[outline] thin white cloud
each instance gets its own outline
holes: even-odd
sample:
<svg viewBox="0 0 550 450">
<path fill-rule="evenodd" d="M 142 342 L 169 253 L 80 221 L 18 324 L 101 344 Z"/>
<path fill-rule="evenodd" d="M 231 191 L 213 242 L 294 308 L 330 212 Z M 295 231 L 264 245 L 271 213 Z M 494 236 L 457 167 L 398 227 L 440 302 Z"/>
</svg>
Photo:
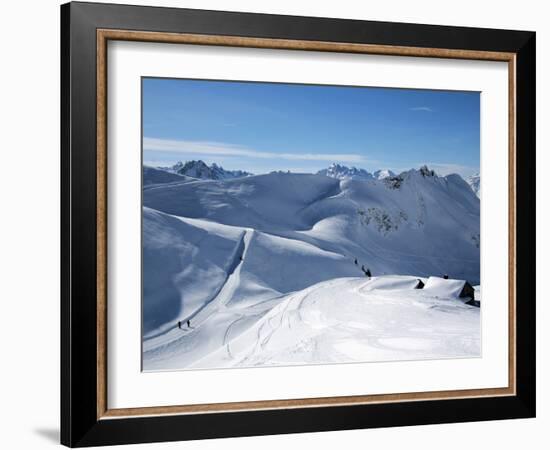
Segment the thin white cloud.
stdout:
<svg viewBox="0 0 550 450">
<path fill-rule="evenodd" d="M 230 156 L 267 159 L 274 159 L 318 161 L 327 161 L 331 162 L 338 161 L 352 163 L 356 163 L 365 162 L 366 160 L 363 156 L 356 154 L 330 154 L 308 153 L 283 153 L 260 151 L 237 145 L 217 142 L 203 141 L 189 141 L 161 139 L 144 137 L 143 142 L 143 147 L 144 151 L 155 152 L 170 152 L 182 154 L 197 154 L 212 155 L 226 157 Z"/>
<path fill-rule="evenodd" d="M 419 111 L 430 112 L 434 112 L 434 109 L 428 106 L 416 106 L 418 107 L 414 107 L 408 108 L 412 111 Z"/>
</svg>

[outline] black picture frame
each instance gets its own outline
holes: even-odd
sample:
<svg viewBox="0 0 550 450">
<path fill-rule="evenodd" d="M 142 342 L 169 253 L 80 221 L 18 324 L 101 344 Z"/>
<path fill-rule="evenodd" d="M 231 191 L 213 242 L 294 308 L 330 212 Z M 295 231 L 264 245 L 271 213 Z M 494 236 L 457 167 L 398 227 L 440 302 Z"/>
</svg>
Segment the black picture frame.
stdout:
<svg viewBox="0 0 550 450">
<path fill-rule="evenodd" d="M 535 412 L 535 138 L 535 48 L 536 34 L 532 32 L 258 14 L 72 2 L 61 6 L 61 393 L 61 444 L 73 447 L 321 431 L 535 417 Z M 129 30 L 278 39 L 515 53 L 516 57 L 516 108 L 515 121 L 516 173 L 516 334 L 515 395 L 504 396 L 294 408 L 113 418 L 98 418 L 98 406 L 97 257 L 97 91 L 96 66 L 98 29 Z"/>
</svg>

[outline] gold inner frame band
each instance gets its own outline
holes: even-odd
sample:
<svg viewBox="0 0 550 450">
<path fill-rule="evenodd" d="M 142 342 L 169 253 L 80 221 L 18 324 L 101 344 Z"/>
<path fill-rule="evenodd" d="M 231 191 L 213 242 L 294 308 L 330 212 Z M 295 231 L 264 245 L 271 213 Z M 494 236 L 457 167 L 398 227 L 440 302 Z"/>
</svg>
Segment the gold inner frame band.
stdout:
<svg viewBox="0 0 550 450">
<path fill-rule="evenodd" d="M 336 406 L 430 400 L 440 400 L 482 397 L 511 396 L 516 394 L 516 170 L 515 132 L 516 128 L 516 53 L 434 48 L 348 43 L 240 37 L 236 36 L 208 35 L 104 29 L 97 29 L 97 243 L 97 419 L 113 419 L 125 417 L 207 413 Z M 109 40 L 240 47 L 386 55 L 498 61 L 508 62 L 509 84 L 509 124 L 508 166 L 509 186 L 508 198 L 509 212 L 508 235 L 509 257 L 509 296 L 508 387 L 499 388 L 346 396 L 219 403 L 192 405 L 152 406 L 148 407 L 109 409 L 107 400 L 107 209 L 107 44 Z"/>
</svg>

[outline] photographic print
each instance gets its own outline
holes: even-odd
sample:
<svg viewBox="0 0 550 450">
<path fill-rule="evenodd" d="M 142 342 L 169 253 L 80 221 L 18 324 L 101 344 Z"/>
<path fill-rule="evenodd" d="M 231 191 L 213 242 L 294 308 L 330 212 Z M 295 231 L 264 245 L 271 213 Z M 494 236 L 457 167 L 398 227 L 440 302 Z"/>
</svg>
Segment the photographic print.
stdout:
<svg viewBox="0 0 550 450">
<path fill-rule="evenodd" d="M 371 362 L 479 357 L 481 352 L 480 218 L 480 92 L 448 91 L 143 77 L 142 86 L 142 365 L 144 371 Z"/>
</svg>

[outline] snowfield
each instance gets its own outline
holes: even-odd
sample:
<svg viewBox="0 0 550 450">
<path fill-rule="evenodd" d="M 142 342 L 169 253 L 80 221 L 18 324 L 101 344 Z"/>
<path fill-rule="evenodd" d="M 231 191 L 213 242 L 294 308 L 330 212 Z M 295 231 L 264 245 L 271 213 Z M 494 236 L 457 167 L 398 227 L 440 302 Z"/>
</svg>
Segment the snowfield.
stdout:
<svg viewBox="0 0 550 450">
<path fill-rule="evenodd" d="M 198 179 L 147 167 L 143 173 L 143 370 L 156 370 L 306 364 L 468 357 L 480 356 L 480 310 L 458 297 L 466 279 L 475 289 L 476 300 L 480 300 L 479 277 L 479 199 L 458 175 L 440 177 L 424 169 L 379 177 L 335 175 L 276 173 L 221 180 Z M 364 275 L 367 269 L 374 275 L 370 279 Z M 447 273 L 452 280 L 438 278 Z M 416 289 L 421 280 L 425 289 Z M 346 168 L 338 165 L 339 174 Z"/>
<path fill-rule="evenodd" d="M 377 278 L 339 278 L 318 283 L 305 289 L 273 299 L 241 308 L 221 307 L 209 322 L 197 323 L 197 328 L 186 330 L 174 329 L 165 335 L 144 342 L 144 359 L 148 370 L 162 369 L 230 367 L 405 360 L 480 356 L 479 308 L 468 306 L 451 296 L 438 296 L 413 287 L 419 282 L 413 277 L 388 276 Z"/>
</svg>

